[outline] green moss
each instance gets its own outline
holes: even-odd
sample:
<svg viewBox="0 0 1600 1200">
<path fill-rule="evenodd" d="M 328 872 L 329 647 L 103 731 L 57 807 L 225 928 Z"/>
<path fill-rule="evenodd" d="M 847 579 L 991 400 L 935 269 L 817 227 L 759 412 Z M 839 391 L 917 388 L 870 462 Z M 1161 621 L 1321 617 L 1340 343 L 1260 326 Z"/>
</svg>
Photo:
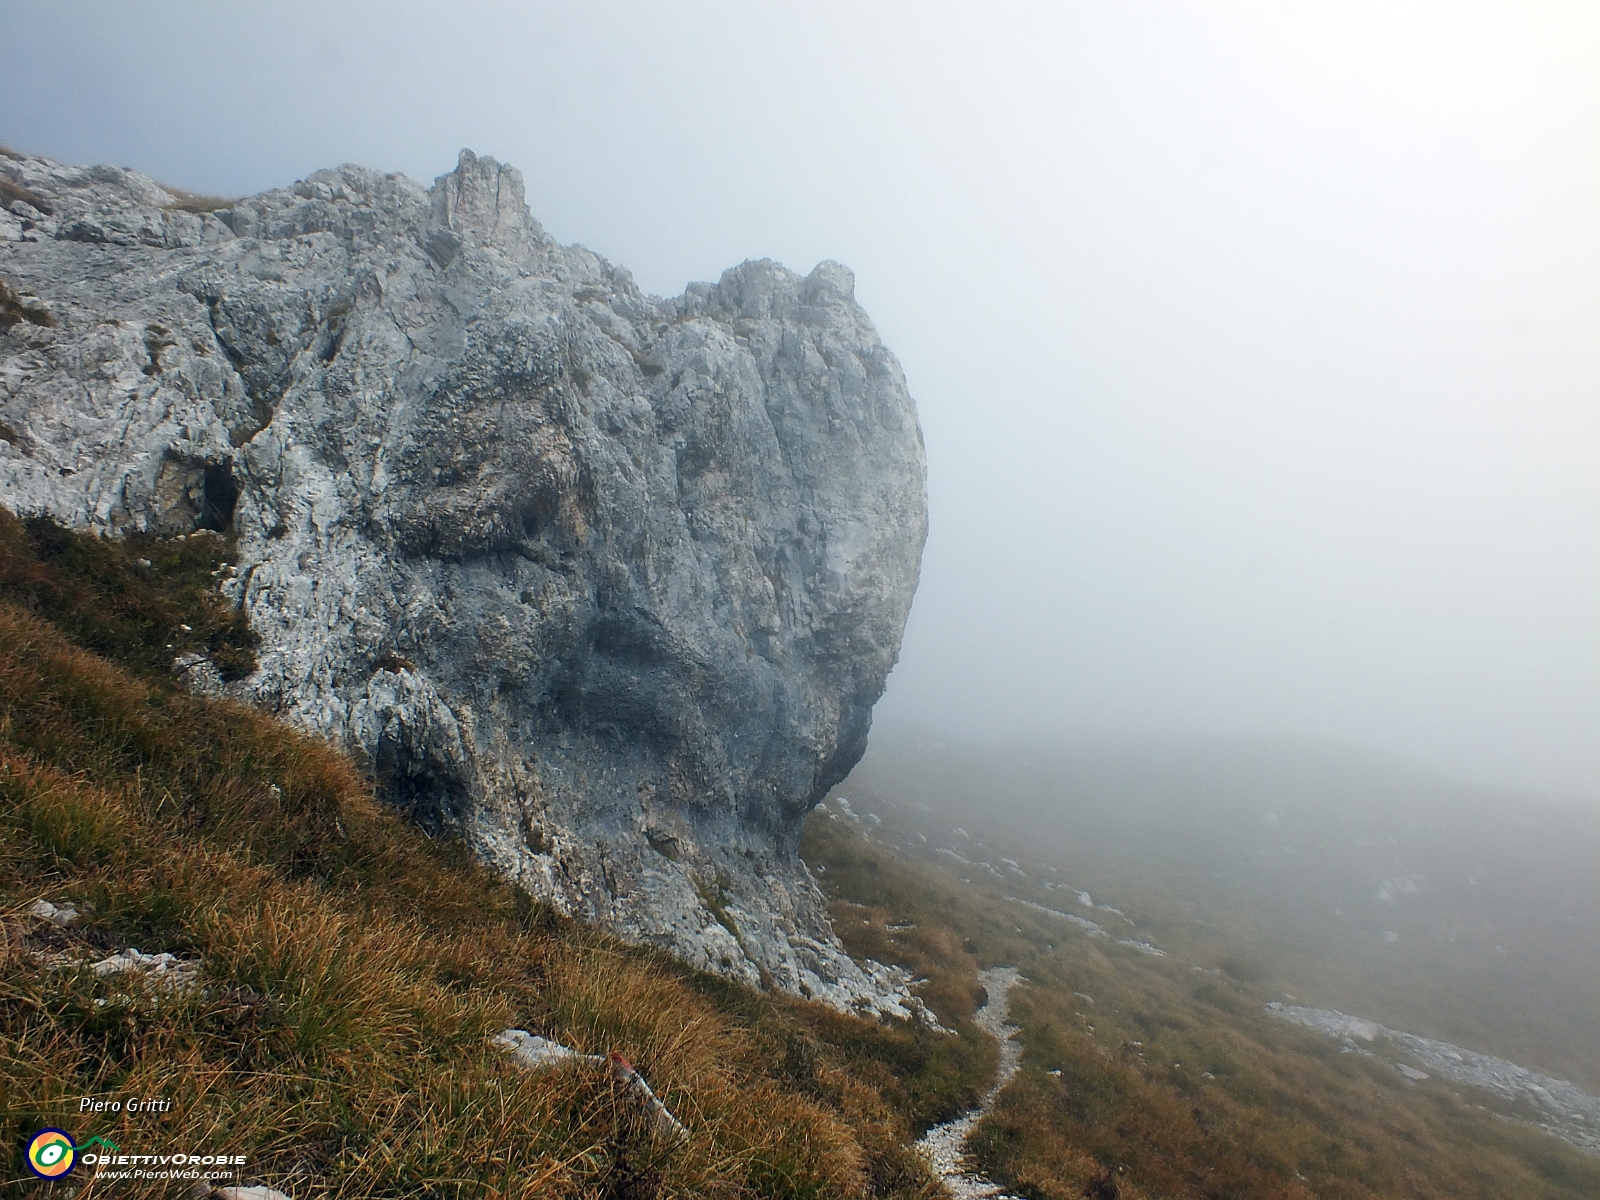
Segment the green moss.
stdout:
<svg viewBox="0 0 1600 1200">
<path fill-rule="evenodd" d="M 693 885 L 700 899 L 720 925 L 737 940 L 741 936 L 736 924 L 727 911 L 727 905 L 730 898 L 728 888 L 730 881 L 724 873 L 719 871 L 714 881 L 709 884 L 698 878 L 693 878 Z"/>
</svg>

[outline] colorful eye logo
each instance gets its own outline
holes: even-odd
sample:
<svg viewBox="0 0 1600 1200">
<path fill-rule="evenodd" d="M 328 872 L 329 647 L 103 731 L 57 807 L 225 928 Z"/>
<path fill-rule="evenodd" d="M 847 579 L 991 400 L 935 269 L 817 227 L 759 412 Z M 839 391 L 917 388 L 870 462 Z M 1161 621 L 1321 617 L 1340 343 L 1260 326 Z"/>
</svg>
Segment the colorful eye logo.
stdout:
<svg viewBox="0 0 1600 1200">
<path fill-rule="evenodd" d="M 27 1148 L 27 1161 L 34 1174 L 45 1179 L 58 1179 L 70 1173 L 76 1163 L 76 1147 L 72 1137 L 60 1129 L 49 1128 L 37 1132 L 30 1141 Z"/>
</svg>

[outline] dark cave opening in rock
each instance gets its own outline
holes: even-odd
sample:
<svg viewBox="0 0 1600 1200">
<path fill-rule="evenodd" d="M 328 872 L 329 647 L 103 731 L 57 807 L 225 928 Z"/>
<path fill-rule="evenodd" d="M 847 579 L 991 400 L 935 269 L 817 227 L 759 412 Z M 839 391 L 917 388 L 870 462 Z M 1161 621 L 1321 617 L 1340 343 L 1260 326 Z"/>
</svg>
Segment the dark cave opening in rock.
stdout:
<svg viewBox="0 0 1600 1200">
<path fill-rule="evenodd" d="M 232 532 L 235 512 L 239 494 L 239 488 L 232 471 L 232 459 L 219 464 L 206 465 L 204 472 L 202 490 L 202 501 L 198 528 L 224 533 Z"/>
</svg>

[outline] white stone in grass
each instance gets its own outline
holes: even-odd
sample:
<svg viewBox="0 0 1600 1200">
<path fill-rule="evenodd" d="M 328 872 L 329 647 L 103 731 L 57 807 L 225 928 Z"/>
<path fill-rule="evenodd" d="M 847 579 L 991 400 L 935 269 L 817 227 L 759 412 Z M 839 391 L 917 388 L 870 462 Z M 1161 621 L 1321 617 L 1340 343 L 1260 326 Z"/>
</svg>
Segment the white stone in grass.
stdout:
<svg viewBox="0 0 1600 1200">
<path fill-rule="evenodd" d="M 170 953 L 146 954 L 135 948 L 130 948 L 91 964 L 91 970 L 98 976 L 104 977 L 117 974 L 136 973 L 146 981 L 166 990 L 178 992 L 190 991 L 197 983 L 201 964 L 197 961 L 180 959 Z"/>
<path fill-rule="evenodd" d="M 545 1069 L 557 1067 L 573 1061 L 603 1064 L 607 1062 L 606 1056 L 585 1054 L 545 1038 L 520 1029 L 506 1029 L 492 1039 L 492 1044 L 515 1057 L 521 1066 L 531 1069 Z"/>
<path fill-rule="evenodd" d="M 644 1110 L 655 1133 L 674 1142 L 687 1141 L 689 1132 L 656 1096 L 648 1084 L 621 1054 L 603 1055 L 584 1054 L 546 1038 L 518 1029 L 506 1029 L 492 1039 L 492 1044 L 514 1056 L 522 1067 L 530 1069 L 550 1069 L 572 1062 L 584 1062 L 608 1067 L 612 1082 L 634 1098 Z"/>
<path fill-rule="evenodd" d="M 39 898 L 26 910 L 30 915 L 62 927 L 70 926 L 80 914 L 72 905 L 58 906 Z"/>
</svg>

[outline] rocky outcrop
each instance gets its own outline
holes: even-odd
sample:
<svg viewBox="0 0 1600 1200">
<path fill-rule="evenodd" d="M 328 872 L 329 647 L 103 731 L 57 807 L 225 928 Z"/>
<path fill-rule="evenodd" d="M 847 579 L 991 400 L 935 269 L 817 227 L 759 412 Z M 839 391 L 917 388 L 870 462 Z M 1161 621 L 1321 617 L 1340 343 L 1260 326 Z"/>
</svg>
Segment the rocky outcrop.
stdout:
<svg viewBox="0 0 1600 1200">
<path fill-rule="evenodd" d="M 222 207 L 174 194 L 135 172 L 0 156 L 0 272 L 10 295 L 0 322 L 0 501 L 105 532 L 227 530 L 238 534 L 239 572 L 226 585 L 264 639 L 258 672 L 230 689 L 355 749 L 393 802 L 430 829 L 459 833 L 486 862 L 562 909 L 746 982 L 814 995 L 842 1007 L 903 1015 L 917 1008 L 900 973 L 844 956 L 796 848 L 801 819 L 858 759 L 911 603 L 926 526 L 922 440 L 901 371 L 854 300 L 851 272 L 827 262 L 803 277 L 770 262 L 748 262 L 669 301 L 642 294 L 626 271 L 579 247 L 558 246 L 529 214 L 518 172 L 463 151 L 458 167 L 430 187 L 350 166 Z"/>
</svg>

